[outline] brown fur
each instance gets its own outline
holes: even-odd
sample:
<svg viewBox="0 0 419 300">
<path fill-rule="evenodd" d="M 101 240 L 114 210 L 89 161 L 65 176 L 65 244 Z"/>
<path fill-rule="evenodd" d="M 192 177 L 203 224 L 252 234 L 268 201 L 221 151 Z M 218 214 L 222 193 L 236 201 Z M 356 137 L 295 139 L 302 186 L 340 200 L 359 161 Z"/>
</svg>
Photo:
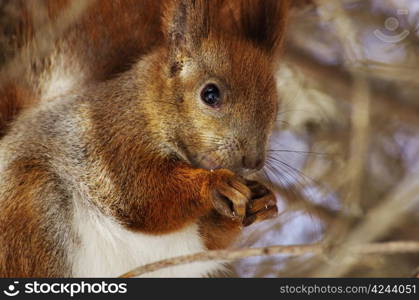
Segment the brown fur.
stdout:
<svg viewBox="0 0 419 300">
<path fill-rule="evenodd" d="M 200 219 L 200 232 L 204 238 L 205 244 L 208 250 L 216 250 L 228 248 L 231 244 L 235 242 L 241 231 L 243 227 L 242 223 L 230 218 L 220 215 L 217 211 L 213 211 L 208 214 Z"/>
<path fill-rule="evenodd" d="M 68 32 L 68 41 L 76 42 L 70 51 L 87 59 L 93 84 L 80 92 L 68 102 L 56 100 L 52 105 L 18 119 L 7 135 L 7 151 L 14 143 L 25 145 L 24 160 L 16 159 L 7 168 L 7 187 L 0 200 L 0 240 L 13 239 L 0 253 L 0 266 L 4 265 L 7 271 L 0 271 L 2 276 L 67 276 L 70 272 L 66 265 L 65 242 L 52 247 L 49 230 L 57 230 L 57 220 L 50 214 L 51 204 L 43 196 L 61 199 L 71 215 L 71 195 L 74 187 L 64 181 L 69 177 L 82 181 L 90 197 L 87 201 L 105 214 L 115 218 L 131 230 L 155 234 L 174 232 L 192 223 L 198 223 L 207 249 L 227 248 L 241 231 L 248 201 L 252 200 L 252 190 L 239 174 L 264 160 L 267 141 L 274 122 L 278 105 L 274 76 L 276 55 L 283 36 L 286 1 L 254 1 L 238 0 L 231 3 L 241 8 L 232 23 L 221 18 L 233 13 L 224 1 L 193 0 L 141 1 L 120 0 L 118 8 L 111 2 L 100 2 L 101 7 L 86 13 L 82 22 Z M 209 82 L 216 82 L 222 90 L 221 107 L 211 108 L 199 101 L 201 86 Z M 209 158 L 218 165 L 213 172 L 204 162 Z M 1 107 L 5 120 L 11 120 L 16 110 L 11 113 Z M 22 249 L 22 256 L 10 257 L 16 249 Z M 162 24 L 156 18 L 162 8 L 164 12 Z M 54 18 L 57 8 L 50 6 L 50 18 Z M 21 129 L 28 130 L 28 136 L 18 137 Z M 132 29 L 139 24 L 147 24 L 136 31 Z M 142 58 L 134 64 L 129 63 L 137 57 Z M 71 39 L 80 35 L 80 42 Z M 263 210 L 251 213 L 263 215 Z M 63 127 L 62 122 L 74 127 Z"/>
<path fill-rule="evenodd" d="M 58 228 L 48 223 L 47 214 L 56 209 L 65 209 L 66 205 L 62 195 L 58 196 L 60 191 L 57 192 L 58 182 L 46 168 L 42 160 L 18 160 L 9 167 L 10 181 L 3 185 L 3 190 L 7 185 L 8 192 L 2 191 L 1 195 L 8 195 L 2 200 L 0 219 L 0 242 L 2 246 L 0 253 L 0 277 L 42 277 L 47 276 L 51 277 L 68 276 L 68 268 L 65 264 L 66 260 L 64 251 L 60 247 L 60 241 L 55 240 L 54 234 L 59 230 L 65 231 L 67 228 Z M 47 210 L 46 205 L 56 206 Z M 55 201 L 50 203 L 50 199 Z M 57 197 L 52 199 L 49 197 Z"/>
<path fill-rule="evenodd" d="M 136 60 L 156 46 L 162 43 L 163 38 L 160 26 L 161 3 L 166 1 L 144 0 L 114 0 L 110 1 L 94 1 L 83 14 L 80 20 L 68 28 L 55 42 L 55 46 L 50 51 L 62 48 L 69 51 L 68 56 L 72 56 L 82 61 L 89 81 L 102 81 L 113 77 L 120 73 L 129 69 Z M 31 47 L 32 63 L 36 67 L 29 72 L 24 68 L 16 73 L 13 78 L 7 78 L 8 74 L 0 74 L 0 138 L 4 135 L 10 122 L 15 119 L 23 108 L 36 105 L 38 96 L 37 86 L 39 83 L 37 78 L 41 76 L 43 72 L 47 72 L 53 62 L 48 57 L 51 53 L 39 53 L 36 44 L 33 40 L 35 31 L 40 27 L 44 28 L 49 26 L 52 30 L 56 27 L 55 22 L 59 23 L 59 17 L 63 15 L 69 7 L 70 2 L 83 2 L 87 0 L 15 0 L 9 4 L 18 14 L 17 21 L 9 25 L 14 34 L 10 38 L 16 45 L 15 56 L 25 47 Z M 38 14 L 42 9 L 46 9 L 46 15 Z M 6 57 L 9 61 L 15 57 Z M 17 65 L 17 69 L 22 67 Z"/>
<path fill-rule="evenodd" d="M 9 83 L 0 88 L 0 138 L 5 135 L 6 132 L 9 125 L 14 118 L 25 106 L 25 105 L 34 104 L 35 102 L 30 94 L 21 86 L 14 84 Z"/>
</svg>

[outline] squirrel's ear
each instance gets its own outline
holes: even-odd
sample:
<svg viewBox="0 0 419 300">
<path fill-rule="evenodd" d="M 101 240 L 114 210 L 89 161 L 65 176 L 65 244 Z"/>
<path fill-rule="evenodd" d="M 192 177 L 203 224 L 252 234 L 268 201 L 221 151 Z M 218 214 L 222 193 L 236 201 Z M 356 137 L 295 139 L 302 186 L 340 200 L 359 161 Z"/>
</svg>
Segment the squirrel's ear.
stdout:
<svg viewBox="0 0 419 300">
<path fill-rule="evenodd" d="M 208 38 L 210 32 L 215 24 L 210 24 L 214 15 L 221 5 L 222 0 L 170 0 L 166 2 L 163 17 L 163 29 L 170 51 L 174 53 L 190 53 L 198 50 L 204 39 Z"/>
<path fill-rule="evenodd" d="M 239 16 L 239 26 L 246 39 L 250 40 L 252 42 L 257 46 L 265 50 L 270 54 L 275 54 L 282 42 L 284 35 L 287 19 L 289 7 L 289 0 L 241 0 Z"/>
</svg>

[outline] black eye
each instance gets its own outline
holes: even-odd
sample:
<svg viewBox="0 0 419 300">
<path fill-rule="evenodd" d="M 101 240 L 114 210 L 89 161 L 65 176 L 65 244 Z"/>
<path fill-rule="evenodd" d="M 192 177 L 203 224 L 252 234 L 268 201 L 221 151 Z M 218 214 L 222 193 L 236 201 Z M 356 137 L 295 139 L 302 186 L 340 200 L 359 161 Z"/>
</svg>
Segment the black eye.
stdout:
<svg viewBox="0 0 419 300">
<path fill-rule="evenodd" d="M 208 84 L 202 89 L 201 94 L 201 98 L 203 102 L 210 106 L 217 106 L 220 102 L 221 98 L 220 93 L 220 91 L 217 85 L 213 84 Z"/>
</svg>

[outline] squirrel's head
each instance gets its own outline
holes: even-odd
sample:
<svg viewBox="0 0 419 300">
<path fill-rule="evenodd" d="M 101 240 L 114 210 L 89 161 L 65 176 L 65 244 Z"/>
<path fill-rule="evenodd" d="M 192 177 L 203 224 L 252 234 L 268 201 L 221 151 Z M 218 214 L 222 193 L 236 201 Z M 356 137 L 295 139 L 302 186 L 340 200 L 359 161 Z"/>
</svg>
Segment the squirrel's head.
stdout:
<svg viewBox="0 0 419 300">
<path fill-rule="evenodd" d="M 242 0 L 234 2 L 236 6 L 231 6 L 232 1 L 212 0 L 174 0 L 167 8 L 163 23 L 168 45 L 168 50 L 164 64 L 166 85 L 160 100 L 174 105 L 162 105 L 168 110 L 163 113 L 170 116 L 165 127 L 172 129 L 166 135 L 171 146 L 177 154 L 190 162 L 193 166 L 208 169 L 225 168 L 244 174 L 263 168 L 265 160 L 267 141 L 274 124 L 278 108 L 278 101 L 275 78 L 277 57 L 283 34 L 287 6 L 285 0 Z"/>
</svg>

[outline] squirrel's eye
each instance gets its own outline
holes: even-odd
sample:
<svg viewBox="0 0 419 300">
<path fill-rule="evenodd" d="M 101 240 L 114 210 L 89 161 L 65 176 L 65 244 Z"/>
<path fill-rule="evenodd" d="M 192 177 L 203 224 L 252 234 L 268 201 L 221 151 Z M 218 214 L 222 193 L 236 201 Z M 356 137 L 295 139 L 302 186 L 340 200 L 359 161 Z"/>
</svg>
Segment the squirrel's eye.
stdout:
<svg viewBox="0 0 419 300">
<path fill-rule="evenodd" d="M 217 106 L 220 102 L 221 98 L 220 93 L 220 91 L 217 85 L 213 84 L 208 84 L 202 89 L 201 94 L 201 98 L 204 103 L 210 106 Z"/>
</svg>

